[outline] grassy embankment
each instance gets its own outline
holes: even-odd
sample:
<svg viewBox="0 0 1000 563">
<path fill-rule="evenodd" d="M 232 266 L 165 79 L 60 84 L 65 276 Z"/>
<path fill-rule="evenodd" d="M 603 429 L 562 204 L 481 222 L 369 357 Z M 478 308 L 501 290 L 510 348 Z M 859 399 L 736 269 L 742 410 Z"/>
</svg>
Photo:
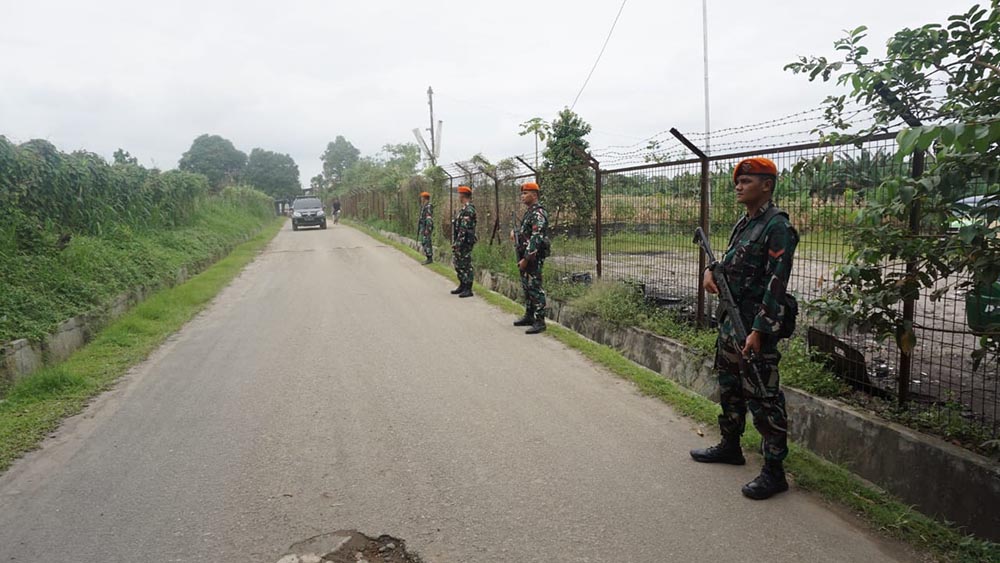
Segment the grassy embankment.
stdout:
<svg viewBox="0 0 1000 563">
<path fill-rule="evenodd" d="M 46 367 L 0 391 L 0 471 L 6 470 L 17 458 L 33 448 L 66 417 L 81 411 L 90 399 L 102 391 L 149 354 L 210 302 L 276 234 L 285 220 L 220 201 L 206 204 L 187 228 L 135 231 L 122 227 L 100 237 L 76 236 L 64 250 L 31 255 L 12 255 L 0 257 L 0 266 L 5 282 L 0 290 L 0 341 L 18 337 L 39 338 L 64 319 L 86 311 L 110 297 L 139 286 L 158 285 L 176 275 L 177 269 L 205 262 L 237 244 L 227 256 L 184 283 L 158 292 L 101 331 L 93 340 L 62 363 Z M 255 233 L 252 239 L 237 245 L 240 241 Z"/>
<path fill-rule="evenodd" d="M 845 506 L 865 520 L 875 531 L 933 553 L 941 561 L 1000 561 L 1000 545 L 964 535 L 953 526 L 927 517 L 888 494 L 868 484 L 844 468 L 823 459 L 793 442 L 787 466 L 798 488 L 814 492 L 829 501 Z M 720 410 L 718 405 L 629 360 L 613 349 L 593 342 L 568 329 L 552 324 L 547 333 L 622 378 L 631 381 L 644 394 L 658 398 L 699 423 L 714 428 Z M 703 331 L 697 331 L 667 317 L 652 315 L 624 288 L 599 285 L 591 290 L 569 289 L 565 295 L 573 306 L 599 315 L 609 322 L 641 326 L 686 342 L 696 350 L 707 353 L 711 350 L 712 335 Z M 803 344 L 793 342 L 786 351 L 782 364 L 784 380 L 798 387 L 825 395 L 843 392 L 843 384 L 807 357 Z M 501 295 L 476 285 L 480 297 L 503 310 L 516 315 L 523 314 L 523 307 Z M 478 267 L 497 267 L 502 274 L 513 268 L 496 251 L 480 250 Z M 365 225 L 347 221 L 351 225 L 420 261 L 424 257 L 409 247 L 392 242 Z M 749 425 L 742 443 L 748 451 L 760 450 L 760 435 Z M 428 267 L 438 273 L 454 280 L 454 271 L 440 262 Z"/>
</svg>

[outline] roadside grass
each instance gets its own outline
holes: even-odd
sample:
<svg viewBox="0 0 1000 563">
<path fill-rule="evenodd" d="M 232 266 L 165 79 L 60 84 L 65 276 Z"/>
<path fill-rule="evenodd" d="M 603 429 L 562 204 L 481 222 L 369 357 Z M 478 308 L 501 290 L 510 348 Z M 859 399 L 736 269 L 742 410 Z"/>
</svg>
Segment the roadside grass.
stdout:
<svg viewBox="0 0 1000 563">
<path fill-rule="evenodd" d="M 792 442 L 786 466 L 798 488 L 816 493 L 826 500 L 846 507 L 863 518 L 876 531 L 932 553 L 939 561 L 978 562 L 1000 561 L 1000 545 L 963 534 L 951 524 L 935 520 L 902 503 L 887 493 L 872 486 L 842 467 L 825 460 Z M 660 399 L 696 422 L 714 428 L 721 410 L 717 404 L 629 360 L 612 348 L 596 343 L 564 327 L 550 323 L 546 333 L 618 376 L 633 383 L 642 394 Z M 510 299 L 477 285 L 479 297 L 502 310 L 515 315 L 523 314 L 523 307 Z M 423 256 L 409 247 L 390 240 L 366 225 L 351 221 L 345 222 L 416 260 L 423 260 Z M 748 451 L 760 451 L 761 435 L 749 424 L 741 442 Z M 436 262 L 428 268 L 454 280 L 454 271 Z M 815 368 L 811 363 L 802 377 L 821 377 L 814 373 Z M 795 368 L 784 363 L 790 357 L 787 350 L 783 359 L 782 369 Z M 801 360 L 793 350 L 791 355 L 794 363 Z M 792 345 L 788 349 L 796 350 L 799 345 Z"/>
<path fill-rule="evenodd" d="M 92 398 L 107 388 L 131 367 L 143 360 L 165 340 L 199 312 L 240 272 L 277 233 L 285 222 L 283 218 L 269 223 L 253 238 L 237 247 L 226 257 L 184 283 L 158 292 L 112 323 L 64 362 L 42 369 L 12 385 L 0 405 L 0 473 L 8 469 L 15 460 L 38 445 L 64 418 L 80 412 Z"/>
</svg>

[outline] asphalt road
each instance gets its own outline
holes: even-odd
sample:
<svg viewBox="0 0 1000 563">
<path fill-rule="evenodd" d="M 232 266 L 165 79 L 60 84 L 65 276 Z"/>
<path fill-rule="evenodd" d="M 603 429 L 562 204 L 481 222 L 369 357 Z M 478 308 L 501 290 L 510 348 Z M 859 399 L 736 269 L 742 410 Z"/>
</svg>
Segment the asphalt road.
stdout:
<svg viewBox="0 0 1000 563">
<path fill-rule="evenodd" d="M 527 561 L 650 562 L 685 561 L 898 561 L 913 557 L 909 550 L 878 538 L 812 496 L 795 490 L 763 503 L 743 499 L 738 488 L 755 475 L 757 467 L 703 466 L 690 461 L 687 450 L 714 441 L 714 431 L 700 438 L 694 424 L 549 337 L 529 337 L 510 325 L 513 318 L 479 300 L 450 296 L 451 283 L 398 252 L 342 225 L 325 230 L 292 232 L 288 226 L 215 302 L 126 378 L 0 478 L 0 561 L 130 562 L 137 561 L 275 562 L 292 543 L 347 527 L 402 538 L 428 562 Z"/>
</svg>

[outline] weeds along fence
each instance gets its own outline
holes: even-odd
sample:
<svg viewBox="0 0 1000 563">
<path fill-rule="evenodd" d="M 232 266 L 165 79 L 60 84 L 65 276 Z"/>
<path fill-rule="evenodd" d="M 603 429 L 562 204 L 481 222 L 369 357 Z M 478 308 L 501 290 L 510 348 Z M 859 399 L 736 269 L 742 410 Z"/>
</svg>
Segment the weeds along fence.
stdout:
<svg viewBox="0 0 1000 563">
<path fill-rule="evenodd" d="M 553 225 L 553 254 L 546 265 L 546 278 L 567 281 L 601 278 L 627 282 L 642 288 L 648 301 L 671 308 L 700 326 L 712 325 L 716 302 L 700 288 L 706 260 L 692 240 L 695 227 L 706 229 L 717 252 L 724 251 L 730 230 L 744 210 L 735 200 L 731 170 L 743 158 L 763 155 L 775 161 L 780 172 L 774 199 L 788 212 L 801 237 L 790 284 L 792 290 L 805 304 L 831 291 L 836 270 L 845 263 L 854 245 L 850 228 L 865 202 L 887 197 L 879 188 L 884 177 L 914 173 L 914 157 L 896 158 L 893 132 L 846 144 L 797 143 L 769 145 L 735 141 L 717 144 L 710 155 L 676 131 L 677 142 L 656 161 L 632 164 L 638 151 L 581 155 L 580 166 L 591 169 L 596 211 L 581 224 L 557 209 L 548 208 Z M 983 439 L 1000 436 L 1000 364 L 986 360 L 973 370 L 972 354 L 979 337 L 966 320 L 966 295 L 955 291 L 934 302 L 925 294 L 901 311 L 917 327 L 918 345 L 909 355 L 898 349 L 891 338 L 881 341 L 864 332 L 835 333 L 808 315 L 798 326 L 812 348 L 829 356 L 832 368 L 856 389 L 878 398 L 881 403 L 906 408 L 915 416 L 933 418 L 936 426 L 973 426 Z M 506 245 L 512 213 L 520 217 L 519 184 L 530 179 L 539 179 L 545 201 L 545 171 L 534 172 L 527 158 L 514 157 L 515 164 L 500 171 L 465 162 L 444 166 L 447 179 L 434 191 L 439 229 L 445 240 L 459 205 L 455 190 L 460 184 L 473 187 L 479 219 L 479 244 Z M 415 233 L 419 203 L 417 193 L 358 190 L 346 199 L 346 213 L 406 233 Z M 886 263 L 885 268 L 903 270 L 907 265 Z"/>
</svg>

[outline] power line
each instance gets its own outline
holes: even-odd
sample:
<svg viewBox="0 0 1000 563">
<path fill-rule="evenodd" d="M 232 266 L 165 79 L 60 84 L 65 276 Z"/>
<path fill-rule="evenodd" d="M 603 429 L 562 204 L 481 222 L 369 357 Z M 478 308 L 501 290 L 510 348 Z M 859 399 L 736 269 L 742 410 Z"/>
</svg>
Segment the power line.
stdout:
<svg viewBox="0 0 1000 563">
<path fill-rule="evenodd" d="M 583 92 L 594 72 L 606 48 L 621 14 L 627 1 L 628 0 L 623 0 L 619 10 L 615 18 L 603 45 L 591 70 L 577 95 L 570 109 L 574 109 L 576 104 Z"/>
</svg>

